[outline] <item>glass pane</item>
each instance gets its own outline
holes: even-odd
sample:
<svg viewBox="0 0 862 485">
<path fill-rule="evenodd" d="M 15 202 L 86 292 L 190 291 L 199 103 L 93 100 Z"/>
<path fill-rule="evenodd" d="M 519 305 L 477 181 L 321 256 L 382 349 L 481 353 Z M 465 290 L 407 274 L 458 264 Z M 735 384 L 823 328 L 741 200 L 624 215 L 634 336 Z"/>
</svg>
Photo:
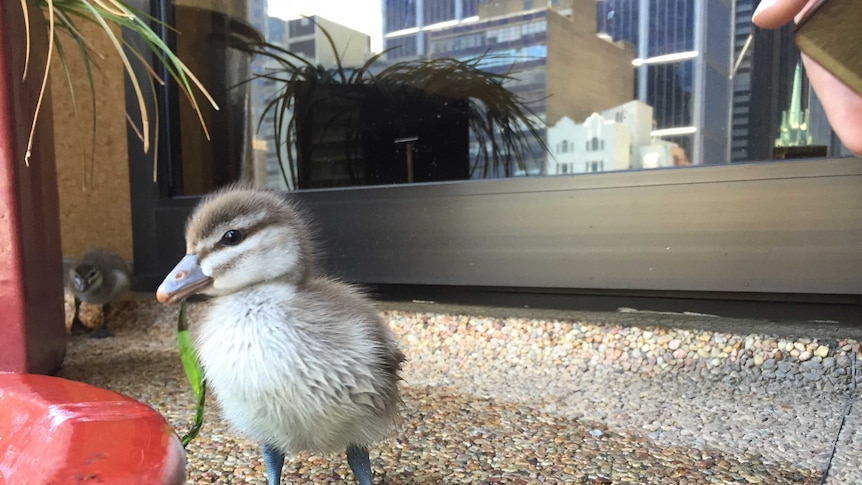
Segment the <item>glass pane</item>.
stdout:
<svg viewBox="0 0 862 485">
<path fill-rule="evenodd" d="M 240 177 L 253 178 L 259 184 L 292 190 L 530 176 L 550 176 L 797 158 L 849 155 L 837 141 L 801 67 L 790 28 L 768 31 L 754 29 L 750 20 L 755 1 L 687 0 L 308 0 L 295 2 L 180 0 L 174 2 L 177 50 L 216 96 L 222 110 L 205 115 L 213 140 L 207 141 L 188 100 L 180 99 L 181 194 L 199 194 Z M 250 55 L 248 50 L 264 48 L 273 55 Z M 233 45 L 212 41 L 227 36 Z M 270 45 L 264 46 L 255 40 L 256 33 Z"/>
</svg>

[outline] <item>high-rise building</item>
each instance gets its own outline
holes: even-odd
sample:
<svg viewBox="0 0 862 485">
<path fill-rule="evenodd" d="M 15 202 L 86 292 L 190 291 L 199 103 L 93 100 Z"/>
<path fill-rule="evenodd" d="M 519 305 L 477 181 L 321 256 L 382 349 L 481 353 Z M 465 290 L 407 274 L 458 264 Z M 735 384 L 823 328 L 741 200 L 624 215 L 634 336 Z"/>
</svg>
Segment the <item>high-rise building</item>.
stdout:
<svg viewBox="0 0 862 485">
<path fill-rule="evenodd" d="M 752 157 L 749 140 L 752 100 L 752 53 L 754 48 L 752 15 L 754 9 L 753 0 L 736 0 L 734 46 L 733 98 L 731 136 L 731 162 L 750 161 Z"/>
<path fill-rule="evenodd" d="M 599 0 L 597 20 L 600 32 L 615 40 L 627 40 L 636 46 L 637 79 L 634 92 L 635 98 L 654 107 L 656 122 L 656 134 L 685 148 L 695 164 L 716 164 L 729 162 L 731 137 L 731 104 L 733 85 L 730 78 L 732 57 L 734 52 L 734 21 L 733 2 L 712 0 Z"/>
<path fill-rule="evenodd" d="M 520 97 L 536 115 L 538 123 L 552 125 L 564 116 L 579 120 L 630 100 L 634 81 L 632 64 L 634 53 L 629 43 L 613 43 L 597 35 L 595 24 L 595 0 L 569 0 L 565 2 L 544 2 L 532 4 L 523 0 L 492 0 L 479 3 L 478 20 L 431 30 L 427 34 L 427 56 L 466 60 L 482 57 L 479 66 L 485 70 L 511 76 L 505 86 Z M 546 157 L 539 143 L 534 141 L 529 154 L 524 154 L 527 161 L 522 174 L 533 175 L 544 174 L 547 166 Z M 537 8 L 524 9 L 524 5 Z M 510 174 L 494 174 L 501 177 Z"/>
<path fill-rule="evenodd" d="M 437 29 L 475 20 L 478 10 L 479 0 L 382 0 L 384 49 L 392 49 L 386 54 L 388 59 L 422 56 L 426 54 L 428 33 Z"/>
</svg>

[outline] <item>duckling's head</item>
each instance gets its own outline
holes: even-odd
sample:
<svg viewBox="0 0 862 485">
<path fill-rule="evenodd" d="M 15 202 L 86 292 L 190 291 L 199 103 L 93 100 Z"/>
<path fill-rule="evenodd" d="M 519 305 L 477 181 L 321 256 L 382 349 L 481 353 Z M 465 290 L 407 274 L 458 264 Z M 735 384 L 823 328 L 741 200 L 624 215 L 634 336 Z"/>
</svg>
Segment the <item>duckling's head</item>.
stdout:
<svg viewBox="0 0 862 485">
<path fill-rule="evenodd" d="M 80 264 L 72 269 L 72 284 L 76 292 L 81 293 L 85 292 L 90 289 L 97 288 L 103 283 L 103 277 L 100 271 L 95 267 L 89 264 Z"/>
<path fill-rule="evenodd" d="M 217 296 L 231 293 L 253 285 L 276 279 L 299 283 L 309 276 L 312 265 L 311 246 L 307 227 L 292 204 L 281 195 L 273 191 L 247 188 L 242 186 L 232 186 L 206 197 L 193 212 L 186 226 L 186 255 L 168 275 L 157 290 L 157 299 L 163 303 L 173 303 L 193 294 Z"/>
</svg>

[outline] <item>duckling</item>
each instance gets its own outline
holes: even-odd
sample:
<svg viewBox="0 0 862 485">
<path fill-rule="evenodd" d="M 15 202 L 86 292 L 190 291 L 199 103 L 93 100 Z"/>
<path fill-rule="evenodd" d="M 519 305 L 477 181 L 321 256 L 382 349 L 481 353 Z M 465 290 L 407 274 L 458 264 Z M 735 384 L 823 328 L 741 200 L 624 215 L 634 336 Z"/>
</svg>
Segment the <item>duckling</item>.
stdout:
<svg viewBox="0 0 862 485">
<path fill-rule="evenodd" d="M 116 254 L 104 249 L 97 248 L 86 252 L 73 266 L 68 274 L 68 282 L 75 296 L 75 308 L 71 331 L 74 336 L 89 333 L 91 338 L 105 338 L 113 335 L 107 327 L 107 316 L 111 303 L 130 288 L 131 278 L 131 272 L 125 260 Z M 102 305 L 103 318 L 100 326 L 94 331 L 90 331 L 81 321 L 79 317 L 80 306 L 82 301 L 88 303 Z"/>
<path fill-rule="evenodd" d="M 390 328 L 362 293 L 349 285 L 316 275 L 310 230 L 292 202 L 276 192 L 233 185 L 205 197 L 191 215 L 186 227 L 186 254 L 157 289 L 157 300 L 168 305 L 193 295 L 204 296 L 199 319 L 189 329 L 207 381 L 227 422 L 236 430 L 261 444 L 269 485 L 279 485 L 285 456 L 305 450 L 322 453 L 346 450 L 348 464 L 360 485 L 372 485 L 368 446 L 386 436 L 393 425 L 401 402 L 398 381 L 404 357 Z"/>
</svg>

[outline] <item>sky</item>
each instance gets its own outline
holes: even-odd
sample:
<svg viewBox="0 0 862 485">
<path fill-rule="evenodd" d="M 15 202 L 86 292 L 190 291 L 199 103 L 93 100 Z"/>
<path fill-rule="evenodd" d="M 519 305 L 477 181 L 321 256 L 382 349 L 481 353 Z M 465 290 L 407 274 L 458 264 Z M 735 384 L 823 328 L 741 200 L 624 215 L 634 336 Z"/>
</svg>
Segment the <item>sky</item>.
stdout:
<svg viewBox="0 0 862 485">
<path fill-rule="evenodd" d="M 270 16 L 288 20 L 297 18 L 303 15 L 317 15 L 332 21 L 367 34 L 371 37 L 371 47 L 373 52 L 380 52 L 382 48 L 382 0 L 268 0 L 268 11 Z"/>
</svg>

